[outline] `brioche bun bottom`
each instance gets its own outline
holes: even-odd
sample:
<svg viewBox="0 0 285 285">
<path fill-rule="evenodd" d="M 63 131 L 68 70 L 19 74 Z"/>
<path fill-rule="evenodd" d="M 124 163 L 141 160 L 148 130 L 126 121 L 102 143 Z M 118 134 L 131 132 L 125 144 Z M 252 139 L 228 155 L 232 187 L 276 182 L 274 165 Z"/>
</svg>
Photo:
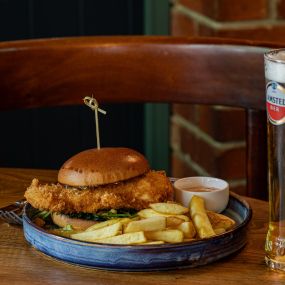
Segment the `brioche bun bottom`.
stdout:
<svg viewBox="0 0 285 285">
<path fill-rule="evenodd" d="M 53 213 L 52 216 L 53 223 L 63 228 L 67 226 L 67 225 L 71 225 L 72 229 L 76 230 L 77 231 L 83 231 L 95 224 L 99 222 L 95 221 L 87 220 L 76 218 L 72 218 L 67 215 L 57 213 Z"/>
</svg>

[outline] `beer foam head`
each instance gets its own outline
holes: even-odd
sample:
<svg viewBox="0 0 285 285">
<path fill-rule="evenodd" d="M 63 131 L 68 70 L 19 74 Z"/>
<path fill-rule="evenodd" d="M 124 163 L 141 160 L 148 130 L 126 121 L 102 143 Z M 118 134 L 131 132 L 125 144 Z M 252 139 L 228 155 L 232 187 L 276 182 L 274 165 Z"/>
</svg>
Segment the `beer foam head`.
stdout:
<svg viewBox="0 0 285 285">
<path fill-rule="evenodd" d="M 285 49 L 280 49 L 282 50 L 276 50 L 270 51 L 265 54 L 265 75 L 266 79 L 273 81 L 275 81 L 281 83 L 285 83 Z"/>
</svg>

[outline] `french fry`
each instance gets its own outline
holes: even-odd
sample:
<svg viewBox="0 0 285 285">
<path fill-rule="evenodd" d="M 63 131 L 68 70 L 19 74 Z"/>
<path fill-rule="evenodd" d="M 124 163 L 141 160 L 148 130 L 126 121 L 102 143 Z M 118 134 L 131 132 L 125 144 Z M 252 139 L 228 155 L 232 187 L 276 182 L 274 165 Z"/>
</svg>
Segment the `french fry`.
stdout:
<svg viewBox="0 0 285 285">
<path fill-rule="evenodd" d="M 225 228 L 223 229 L 228 230 L 230 229 L 235 225 L 235 221 L 232 219 L 224 215 L 216 213 L 211 211 L 207 211 L 207 214 L 209 219 L 211 223 L 213 228 Z"/>
<path fill-rule="evenodd" d="M 171 217 L 174 216 L 181 219 L 185 221 L 189 221 L 190 220 L 188 216 L 184 215 L 174 215 L 164 214 L 157 212 L 152 209 L 148 208 L 149 209 L 144 209 L 138 212 L 137 214 L 142 218 L 149 218 L 155 216 Z"/>
<path fill-rule="evenodd" d="M 214 228 L 214 231 L 216 235 L 221 234 L 227 231 L 225 230 L 227 229 L 221 228 Z"/>
<path fill-rule="evenodd" d="M 190 209 L 190 213 L 192 220 L 200 238 L 207 238 L 215 235 L 215 233 L 210 222 L 205 209 L 204 200 L 203 198 L 194 195 L 191 200 L 190 203 L 189 207 Z"/>
<path fill-rule="evenodd" d="M 166 228 L 166 218 L 161 216 L 156 216 L 149 218 L 140 220 L 138 221 L 133 221 L 127 224 L 126 228 L 124 229 L 124 233 L 136 232 L 143 231 L 151 231 L 162 230 Z"/>
<path fill-rule="evenodd" d="M 144 232 L 135 232 L 133 233 L 129 233 L 102 239 L 96 240 L 94 241 L 98 243 L 119 244 L 124 244 L 128 245 L 135 244 L 141 244 L 147 242 Z"/>
<path fill-rule="evenodd" d="M 169 230 L 147 232 L 145 232 L 145 236 L 146 236 L 148 240 L 157 240 L 166 242 L 171 243 L 178 243 L 183 241 L 183 234 L 180 230 L 170 229 Z"/>
<path fill-rule="evenodd" d="M 187 238 L 193 238 L 196 234 L 196 230 L 192 222 L 193 221 L 188 221 L 190 222 L 184 222 L 177 227 L 178 230 L 182 231 L 184 235 L 184 239 Z"/>
<path fill-rule="evenodd" d="M 83 241 L 86 241 L 95 242 L 96 240 L 111 237 L 116 236 L 116 235 L 121 233 L 122 228 L 122 224 L 119 222 L 116 223 L 112 225 L 97 229 L 93 231 L 90 231 L 73 234 L 72 233 L 71 238 Z"/>
<path fill-rule="evenodd" d="M 109 220 L 102 222 L 97 223 L 91 226 L 85 230 L 87 232 L 92 231 L 112 225 L 117 223 L 121 220 L 119 219 L 113 219 Z"/>
<path fill-rule="evenodd" d="M 178 204 L 174 203 L 152 203 L 154 204 L 150 204 L 150 208 L 157 212 L 164 214 L 175 215 L 179 215 L 184 214 L 189 212 L 189 209 Z"/>
<path fill-rule="evenodd" d="M 200 234 L 198 234 L 202 239 L 205 238 L 211 237 L 216 235 L 216 234 L 212 228 L 213 232 L 208 229 L 210 228 L 206 227 L 201 227 L 198 232 Z"/>
<path fill-rule="evenodd" d="M 169 228 L 175 228 L 177 227 L 184 222 L 184 220 L 175 216 L 169 216 L 171 217 L 166 217 L 166 227 Z"/>
<path fill-rule="evenodd" d="M 126 225 L 131 222 L 139 219 L 124 218 L 120 218 L 119 221 L 122 225 Z"/>
</svg>

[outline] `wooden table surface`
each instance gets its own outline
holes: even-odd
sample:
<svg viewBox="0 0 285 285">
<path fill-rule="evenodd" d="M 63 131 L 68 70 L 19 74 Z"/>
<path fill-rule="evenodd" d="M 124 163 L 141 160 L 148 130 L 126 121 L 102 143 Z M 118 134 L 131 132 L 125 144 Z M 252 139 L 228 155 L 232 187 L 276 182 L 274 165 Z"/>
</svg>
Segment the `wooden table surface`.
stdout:
<svg viewBox="0 0 285 285">
<path fill-rule="evenodd" d="M 12 226 L 0 221 L 0 284 L 67 284 L 71 285 L 82 284 L 118 285 L 123 284 L 140 284 L 144 285 L 151 284 L 156 285 L 193 284 L 225 284 L 229 285 L 234 284 L 285 284 L 285 274 L 274 272 L 268 269 L 264 262 L 264 245 L 267 228 L 268 218 L 268 203 L 254 199 L 246 198 L 253 210 L 253 217 L 248 232 L 248 243 L 240 252 L 217 262 L 208 265 L 195 268 L 164 272 L 146 273 L 125 273 L 102 271 L 84 268 L 57 261 L 42 254 L 30 246 L 24 239 L 22 228 L 17 226 Z M 25 189 L 33 177 L 37 177 L 41 180 L 48 181 L 56 181 L 56 171 L 0 168 L 0 207 L 8 204 L 22 197 Z"/>
</svg>

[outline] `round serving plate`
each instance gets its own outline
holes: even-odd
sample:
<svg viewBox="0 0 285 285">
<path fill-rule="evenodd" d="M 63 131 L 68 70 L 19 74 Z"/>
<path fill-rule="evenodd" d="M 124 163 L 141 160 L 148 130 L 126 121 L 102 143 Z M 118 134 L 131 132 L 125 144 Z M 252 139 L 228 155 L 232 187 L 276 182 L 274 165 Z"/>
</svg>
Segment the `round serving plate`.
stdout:
<svg viewBox="0 0 285 285">
<path fill-rule="evenodd" d="M 252 211 L 247 202 L 236 194 L 231 193 L 228 205 L 223 213 L 236 221 L 236 225 L 232 230 L 214 237 L 196 241 L 173 244 L 151 245 L 112 245 L 78 241 L 68 238 L 62 237 L 49 233 L 32 222 L 31 217 L 34 209 L 29 203 L 25 207 L 23 217 L 24 234 L 27 241 L 38 250 L 50 256 L 63 261 L 74 264 L 91 267 L 97 269 L 119 271 L 158 271 L 194 267 L 210 263 L 232 254 L 243 248 L 246 242 L 247 227 L 252 215 Z"/>
</svg>

